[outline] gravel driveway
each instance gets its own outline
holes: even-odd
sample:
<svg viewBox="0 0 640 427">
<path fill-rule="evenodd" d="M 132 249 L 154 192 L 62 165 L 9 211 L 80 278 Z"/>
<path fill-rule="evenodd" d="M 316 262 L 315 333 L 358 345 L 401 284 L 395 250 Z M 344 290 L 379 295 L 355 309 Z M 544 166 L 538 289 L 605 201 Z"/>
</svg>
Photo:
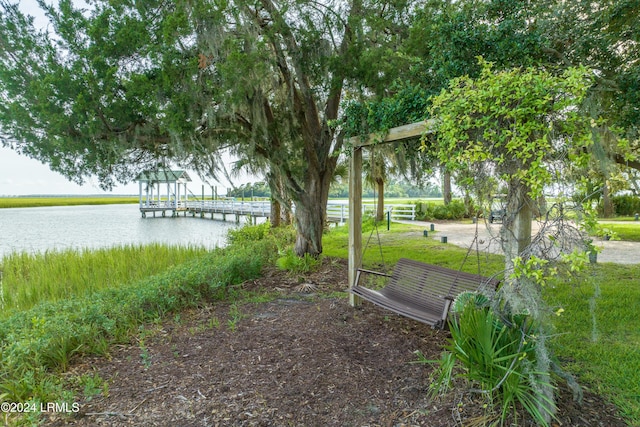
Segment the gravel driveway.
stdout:
<svg viewBox="0 0 640 427">
<path fill-rule="evenodd" d="M 598 240 L 593 243 L 602 250 L 598 255 L 598 262 L 609 262 L 621 264 L 640 264 L 640 242 L 616 241 L 610 241 Z M 476 224 L 468 224 L 453 222 L 433 222 L 435 229 L 434 233 L 429 232 L 429 237 L 440 241 L 442 236 L 446 236 L 448 244 L 454 244 L 463 247 L 468 248 L 473 241 L 476 230 Z M 494 253 L 502 253 L 499 238 L 499 233 L 501 224 L 486 224 L 481 222 L 477 224 L 480 251 L 488 251 Z M 532 226 L 534 234 L 538 228 L 535 221 Z M 431 222 L 424 222 L 425 228 L 428 231 Z M 418 221 L 399 221 L 416 225 Z"/>
</svg>

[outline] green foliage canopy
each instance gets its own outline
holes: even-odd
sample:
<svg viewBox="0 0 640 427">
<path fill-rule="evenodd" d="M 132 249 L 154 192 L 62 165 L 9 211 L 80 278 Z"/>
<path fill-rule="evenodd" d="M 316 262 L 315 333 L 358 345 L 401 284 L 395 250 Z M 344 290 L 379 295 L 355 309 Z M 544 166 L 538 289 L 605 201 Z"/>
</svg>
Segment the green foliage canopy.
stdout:
<svg viewBox="0 0 640 427">
<path fill-rule="evenodd" d="M 433 99 L 431 114 L 439 119 L 437 143 L 432 146 L 424 145 L 425 149 L 434 150 L 439 159 L 451 169 L 465 169 L 473 165 L 491 163 L 490 169 L 506 182 L 516 180 L 527 188 L 532 199 L 539 197 L 547 185 L 564 179 L 566 170 L 560 167 L 562 161 L 572 164 L 585 164 L 588 159 L 588 148 L 592 144 L 590 124 L 580 112 L 579 108 L 590 85 L 586 70 L 578 68 L 569 68 L 560 76 L 555 76 L 548 72 L 532 69 L 517 69 L 495 72 L 489 63 L 480 60 L 483 68 L 477 80 L 466 76 L 454 79 L 450 83 L 449 88 Z"/>
<path fill-rule="evenodd" d="M 640 162 L 630 154 L 638 155 L 638 135 L 640 88 L 640 51 L 638 41 L 640 30 L 637 18 L 640 8 L 636 0 L 593 2 L 582 0 L 571 2 L 552 0 L 537 1 L 525 0 L 499 0 L 446 2 L 430 0 L 423 3 L 413 16 L 407 37 L 401 47 L 405 67 L 397 69 L 401 90 L 390 89 L 384 96 L 367 96 L 355 100 L 355 105 L 346 110 L 348 124 L 354 128 L 354 134 L 368 134 L 415 121 L 415 116 L 431 104 L 427 100 L 412 110 L 405 110 L 404 106 L 412 106 L 413 93 L 419 92 L 428 97 L 439 93 L 451 79 L 467 75 L 477 79 L 483 67 L 475 60 L 480 54 L 499 71 L 519 67 L 539 67 L 559 75 L 567 68 L 583 66 L 593 71 L 591 84 L 583 102 L 583 114 L 597 120 L 593 135 L 601 167 L 607 161 L 614 161 L 625 167 L 640 169 Z M 378 114 L 396 110 L 406 115 L 404 121 L 396 114 Z M 633 142 L 627 148 L 626 140 Z M 623 147 L 617 145 L 622 139 Z"/>
<path fill-rule="evenodd" d="M 343 140 L 335 124 L 347 81 L 378 88 L 389 78 L 370 67 L 372 58 L 384 55 L 392 56 L 390 47 L 401 37 L 413 2 L 365 0 L 315 2 L 255 0 L 168 2 L 156 0 L 98 0 L 81 10 L 70 0 L 60 0 L 54 7 L 40 2 L 52 25 L 42 32 L 13 5 L 3 1 L 0 10 L 0 27 L 3 37 L 0 47 L 0 91 L 5 101 L 0 107 L 0 122 L 3 144 L 50 165 L 52 169 L 79 183 L 96 174 L 104 188 L 131 180 L 138 172 L 176 162 L 211 178 L 222 170 L 220 151 L 229 150 L 247 164 L 268 168 L 269 182 L 280 182 L 287 199 L 295 202 L 299 236 L 295 252 L 320 254 L 324 208 Z"/>
<path fill-rule="evenodd" d="M 184 53 L 178 44 L 172 42 L 190 31 L 175 6 L 168 4 L 161 14 L 161 2 L 96 2 L 90 12 L 77 9 L 71 0 L 62 0 L 57 7 L 40 4 L 52 24 L 44 30 L 34 28 L 34 19 L 22 14 L 17 6 L 3 2 L 0 12 L 0 31 L 3 35 L 0 51 L 0 89 L 3 99 L 0 109 L 1 142 L 26 155 L 41 161 L 71 180 L 81 183 L 89 176 L 97 176 L 103 188 L 110 188 L 116 181 L 128 182 L 142 169 L 155 167 L 160 160 L 175 155 L 175 148 L 169 144 L 171 139 L 169 116 L 179 122 L 169 111 L 177 109 L 173 100 L 179 99 L 180 86 L 172 83 L 179 80 L 180 72 L 170 65 L 184 59 Z M 196 70 L 196 61 L 181 61 L 182 73 L 187 69 Z"/>
</svg>

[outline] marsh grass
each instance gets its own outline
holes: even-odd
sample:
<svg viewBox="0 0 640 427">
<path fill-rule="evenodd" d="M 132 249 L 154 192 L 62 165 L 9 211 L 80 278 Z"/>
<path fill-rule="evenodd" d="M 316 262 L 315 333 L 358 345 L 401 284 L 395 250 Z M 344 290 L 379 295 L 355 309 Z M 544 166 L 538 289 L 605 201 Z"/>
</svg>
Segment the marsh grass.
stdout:
<svg viewBox="0 0 640 427">
<path fill-rule="evenodd" d="M 102 289 L 115 287 L 157 274 L 174 265 L 180 264 L 206 253 L 207 249 L 200 247 L 174 246 L 159 244 L 149 245 L 129 245 L 106 249 L 92 250 L 77 250 L 51 251 L 32 254 L 22 252 L 9 254 L 0 260 L 0 270 L 3 274 L 0 304 L 1 306 L 0 317 L 6 317 L 16 310 L 28 309 L 41 302 L 84 296 Z"/>
<path fill-rule="evenodd" d="M 15 208 L 38 207 L 64 206 L 87 205 L 123 204 L 139 203 L 138 197 L 128 196 L 121 197 L 4 197 L 0 198 L 0 208 Z"/>
<path fill-rule="evenodd" d="M 107 286 L 92 292 L 67 298 L 43 300 L 29 309 L 15 310 L 9 315 L 0 318 L 0 400 L 19 402 L 73 402 L 74 398 L 67 388 L 67 375 L 58 375 L 67 369 L 72 357 L 90 354 L 104 354 L 113 343 L 131 342 L 138 335 L 143 367 L 153 363 L 144 347 L 145 325 L 158 324 L 161 320 L 207 301 L 229 299 L 228 288 L 259 276 L 262 266 L 267 260 L 274 262 L 275 245 L 267 239 L 238 247 L 229 247 L 206 252 L 156 274 L 128 282 L 120 286 Z"/>
</svg>

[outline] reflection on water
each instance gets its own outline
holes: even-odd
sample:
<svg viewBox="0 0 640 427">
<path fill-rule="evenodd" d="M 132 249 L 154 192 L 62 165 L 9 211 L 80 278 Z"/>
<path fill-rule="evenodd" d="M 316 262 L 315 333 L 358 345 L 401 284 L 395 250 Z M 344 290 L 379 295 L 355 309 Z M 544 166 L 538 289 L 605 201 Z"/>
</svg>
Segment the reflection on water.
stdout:
<svg viewBox="0 0 640 427">
<path fill-rule="evenodd" d="M 57 249 L 79 248 L 100 248 L 131 244 L 164 243 L 170 244 L 203 246 L 210 248 L 225 245 L 227 231 L 237 226 L 232 222 L 188 217 L 166 218 L 150 218 L 142 219 L 136 203 L 124 205 L 78 206 L 0 209 L 0 257 L 13 251 L 40 252 Z"/>
</svg>

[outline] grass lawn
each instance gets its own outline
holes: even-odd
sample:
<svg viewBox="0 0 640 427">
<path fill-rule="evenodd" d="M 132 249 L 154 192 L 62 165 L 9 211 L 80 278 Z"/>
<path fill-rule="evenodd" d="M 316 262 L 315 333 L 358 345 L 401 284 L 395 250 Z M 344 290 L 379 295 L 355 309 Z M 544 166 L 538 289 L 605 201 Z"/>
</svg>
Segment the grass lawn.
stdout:
<svg viewBox="0 0 640 427">
<path fill-rule="evenodd" d="M 640 305 L 640 265 L 625 265 L 606 263 L 600 263 L 590 267 L 588 272 L 565 282 L 557 283 L 545 290 L 545 296 L 549 305 L 564 308 L 564 313 L 555 319 L 556 334 L 552 341 L 552 345 L 565 368 L 574 373 L 597 392 L 607 397 L 620 408 L 622 414 L 630 420 L 630 425 L 640 426 L 640 332 L 637 310 Z"/>
<path fill-rule="evenodd" d="M 547 304 L 555 310 L 561 307 L 564 311 L 561 316 L 551 315 L 555 331 L 550 345 L 564 368 L 578 377 L 578 381 L 602 395 L 616 405 L 632 426 L 640 426 L 640 331 L 637 310 L 640 305 L 640 265 L 622 265 L 606 263 L 589 265 L 588 270 L 567 280 L 553 282 L 543 291 Z M 423 227 L 393 223 L 390 232 L 379 226 L 380 248 L 375 230 L 371 233 L 371 223 L 363 227 L 363 248 L 371 235 L 371 240 L 364 253 L 363 264 L 368 267 L 378 268 L 385 267 L 390 269 L 401 256 L 455 269 L 459 268 L 474 273 L 478 271 L 478 262 L 475 252 L 467 256 L 467 250 L 421 237 Z M 348 238 L 347 227 L 343 226 L 333 230 L 323 239 L 324 253 L 331 256 L 347 257 Z M 479 258 L 481 274 L 488 276 L 504 269 L 503 256 L 483 254 Z M 640 224 L 615 224 L 615 229 L 637 228 Z"/>
<path fill-rule="evenodd" d="M 603 220 L 599 222 L 601 226 L 614 232 L 616 236 L 619 240 L 628 241 L 640 242 L 640 221 L 634 221 L 632 217 L 626 220 L 621 218 L 615 221 Z"/>
</svg>

